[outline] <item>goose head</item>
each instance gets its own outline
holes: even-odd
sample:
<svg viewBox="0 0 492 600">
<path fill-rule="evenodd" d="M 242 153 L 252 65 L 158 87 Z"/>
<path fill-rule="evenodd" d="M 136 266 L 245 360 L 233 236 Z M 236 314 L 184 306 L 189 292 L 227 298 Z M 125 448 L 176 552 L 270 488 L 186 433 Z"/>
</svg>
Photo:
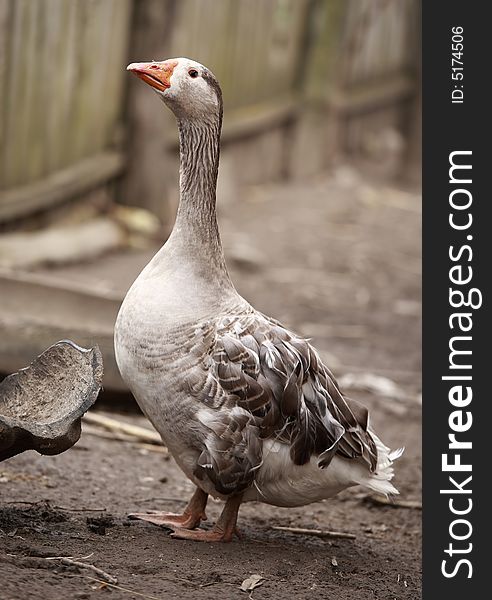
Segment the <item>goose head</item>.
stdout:
<svg viewBox="0 0 492 600">
<path fill-rule="evenodd" d="M 126 68 L 153 88 L 167 106 L 171 109 L 178 119 L 201 120 L 205 121 L 220 118 L 222 113 L 222 94 L 218 81 L 211 71 L 201 64 L 188 58 L 175 58 L 159 62 L 155 61 L 144 63 L 132 63 Z"/>
</svg>

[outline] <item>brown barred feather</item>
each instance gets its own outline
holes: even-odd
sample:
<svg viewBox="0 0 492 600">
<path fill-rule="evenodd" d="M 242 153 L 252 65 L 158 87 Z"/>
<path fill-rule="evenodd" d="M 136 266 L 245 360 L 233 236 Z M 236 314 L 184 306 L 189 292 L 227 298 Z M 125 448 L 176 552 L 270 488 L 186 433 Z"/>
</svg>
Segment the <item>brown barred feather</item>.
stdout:
<svg viewBox="0 0 492 600">
<path fill-rule="evenodd" d="M 372 473 L 376 470 L 377 450 L 368 428 L 368 410 L 359 403 L 343 396 L 333 375 L 324 365 L 309 342 L 293 334 L 279 324 L 258 313 L 253 312 L 223 319 L 210 328 L 205 325 L 212 364 L 207 366 L 207 377 L 189 378 L 190 392 L 206 406 L 217 409 L 213 417 L 203 422 L 213 435 L 207 437 L 207 442 L 198 462 L 196 474 L 199 478 L 208 477 L 222 494 L 236 493 L 251 485 L 255 472 L 262 460 L 261 440 L 273 439 L 289 445 L 291 457 L 295 464 L 304 465 L 313 455 L 317 457 L 320 468 L 326 468 L 336 454 L 348 459 L 358 458 L 364 460 Z M 209 334 L 215 329 L 215 336 Z"/>
</svg>

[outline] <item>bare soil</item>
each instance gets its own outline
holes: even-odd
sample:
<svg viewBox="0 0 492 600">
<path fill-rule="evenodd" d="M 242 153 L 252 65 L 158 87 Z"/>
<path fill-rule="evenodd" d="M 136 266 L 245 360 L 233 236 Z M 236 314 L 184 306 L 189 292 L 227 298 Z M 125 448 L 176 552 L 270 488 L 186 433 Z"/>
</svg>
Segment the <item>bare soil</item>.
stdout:
<svg viewBox="0 0 492 600">
<path fill-rule="evenodd" d="M 129 512 L 153 509 L 180 511 L 193 489 L 171 458 L 132 443 L 103 439 L 85 431 L 76 447 L 57 457 L 42 457 L 31 451 L 0 464 L 0 599 L 71 599 L 208 598 L 301 599 L 323 598 L 341 600 L 401 600 L 421 598 L 421 510 L 375 505 L 367 500 L 365 491 L 354 488 L 331 500 L 296 509 L 281 509 L 253 503 L 241 507 L 239 525 L 244 538 L 228 544 L 205 544 L 171 539 L 167 530 L 126 518 Z M 369 374 L 386 376 L 399 386 L 399 400 L 369 391 L 352 389 L 348 392 L 370 406 L 373 425 L 388 445 L 407 449 L 397 464 L 395 482 L 404 500 L 421 499 L 420 388 L 420 195 L 363 178 L 357 172 L 341 167 L 332 175 L 315 181 L 249 188 L 239 200 L 222 203 L 220 214 L 224 240 L 236 286 L 255 306 L 312 339 L 337 376 Z M 273 530 L 272 526 L 322 528 L 353 533 L 356 539 L 323 539 Z M 118 579 L 117 587 L 107 586 L 96 572 L 64 564 L 54 557 L 68 557 L 94 565 Z M 263 584 L 250 592 L 240 591 L 240 584 L 253 573 L 263 576 Z M 209 502 L 209 524 L 220 514 L 220 503 Z M 146 421 L 135 413 L 118 416 L 144 426 Z"/>
</svg>

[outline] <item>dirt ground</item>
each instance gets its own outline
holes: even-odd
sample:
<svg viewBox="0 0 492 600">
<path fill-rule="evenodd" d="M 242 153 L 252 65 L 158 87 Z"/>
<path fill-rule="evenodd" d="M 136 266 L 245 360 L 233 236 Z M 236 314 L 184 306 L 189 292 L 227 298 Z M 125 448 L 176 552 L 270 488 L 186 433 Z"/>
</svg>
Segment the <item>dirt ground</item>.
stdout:
<svg viewBox="0 0 492 600">
<path fill-rule="evenodd" d="M 250 503 L 241 508 L 239 524 L 244 537 L 229 544 L 205 544 L 171 539 L 167 530 L 126 518 L 128 512 L 152 509 L 180 511 L 193 489 L 171 458 L 133 443 L 104 439 L 86 430 L 76 446 L 58 457 L 43 457 L 31 451 L 0 464 L 0 599 L 94 599 L 239 598 L 369 600 L 420 599 L 421 578 L 421 510 L 377 505 L 368 501 L 364 491 L 355 487 L 330 500 L 298 509 L 283 509 Z M 351 388 L 348 393 L 369 405 L 374 428 L 390 447 L 407 447 L 397 464 L 395 481 L 403 500 L 419 501 L 421 492 L 420 353 L 420 198 L 416 193 L 366 179 L 355 170 L 340 166 L 333 174 L 306 183 L 260 186 L 245 190 L 241 199 L 221 203 L 220 218 L 226 250 L 237 289 L 257 307 L 313 340 L 328 364 Z M 356 539 L 325 539 L 273 530 L 272 525 L 330 529 L 354 534 Z M 118 579 L 117 587 L 105 585 L 96 571 L 65 565 L 55 557 L 70 557 L 99 568 Z M 263 584 L 248 593 L 240 590 L 241 583 L 254 573 L 263 576 Z M 209 502 L 209 523 L 220 513 L 220 503 Z M 144 418 L 127 413 L 117 417 L 146 425 Z M 379 379 L 374 390 L 374 375 L 386 377 L 398 386 L 385 391 L 388 381 Z M 107 397 L 98 403 L 108 410 Z"/>
</svg>

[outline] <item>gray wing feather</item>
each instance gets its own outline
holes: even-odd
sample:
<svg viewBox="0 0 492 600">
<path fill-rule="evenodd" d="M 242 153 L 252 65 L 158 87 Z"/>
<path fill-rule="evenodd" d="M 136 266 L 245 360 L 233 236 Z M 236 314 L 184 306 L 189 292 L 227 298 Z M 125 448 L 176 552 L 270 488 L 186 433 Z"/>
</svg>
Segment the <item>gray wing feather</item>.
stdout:
<svg viewBox="0 0 492 600">
<path fill-rule="evenodd" d="M 188 376 L 190 393 L 213 412 L 201 421 L 208 433 L 196 470 L 197 477 L 210 479 L 220 493 L 229 494 L 239 492 L 252 484 L 256 470 L 261 464 L 261 439 L 273 439 L 289 445 L 291 460 L 301 466 L 317 455 L 320 468 L 326 468 L 336 454 L 348 459 L 363 458 L 371 472 L 375 471 L 377 463 L 377 449 L 368 428 L 368 412 L 365 407 L 342 394 L 333 375 L 323 364 L 317 353 L 308 341 L 296 336 L 275 322 L 257 313 L 228 318 L 214 325 L 215 335 L 207 337 L 209 362 Z"/>
</svg>

